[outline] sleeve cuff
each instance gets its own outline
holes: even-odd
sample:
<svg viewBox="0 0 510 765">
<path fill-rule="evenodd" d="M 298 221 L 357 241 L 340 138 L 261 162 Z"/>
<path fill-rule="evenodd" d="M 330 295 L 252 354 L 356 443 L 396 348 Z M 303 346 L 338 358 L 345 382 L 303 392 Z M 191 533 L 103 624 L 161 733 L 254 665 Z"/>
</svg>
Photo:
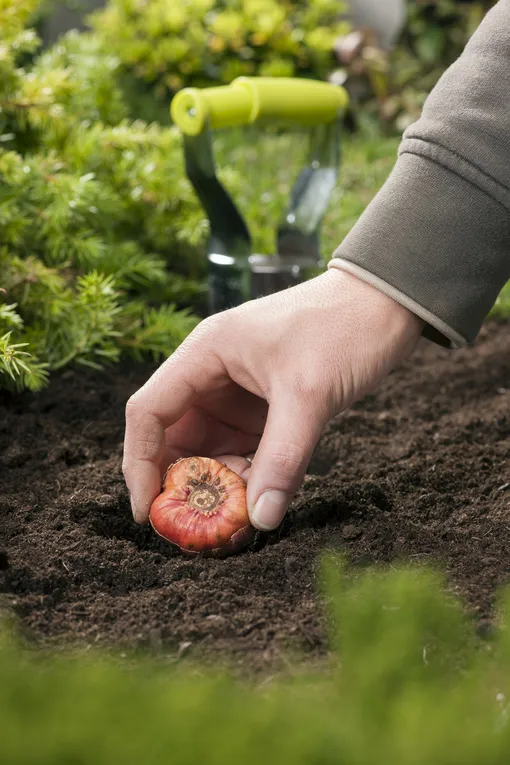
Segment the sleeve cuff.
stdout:
<svg viewBox="0 0 510 765">
<path fill-rule="evenodd" d="M 423 333 L 425 337 L 443 346 L 453 348 L 461 348 L 468 345 L 468 340 L 462 336 L 429 311 L 414 300 L 383 280 L 355 264 L 338 257 L 333 257 L 328 263 L 328 268 L 336 268 L 352 274 L 361 280 L 373 286 L 384 294 L 388 296 L 426 322 L 426 326 Z"/>
<path fill-rule="evenodd" d="M 449 347 L 461 347 L 474 341 L 482 323 L 510 275 L 510 210 L 487 189 L 481 189 L 474 181 L 442 163 L 442 155 L 435 160 L 405 151 L 399 158 L 389 179 L 336 251 L 330 265 L 347 270 L 390 296 L 427 322 L 424 336 Z"/>
</svg>

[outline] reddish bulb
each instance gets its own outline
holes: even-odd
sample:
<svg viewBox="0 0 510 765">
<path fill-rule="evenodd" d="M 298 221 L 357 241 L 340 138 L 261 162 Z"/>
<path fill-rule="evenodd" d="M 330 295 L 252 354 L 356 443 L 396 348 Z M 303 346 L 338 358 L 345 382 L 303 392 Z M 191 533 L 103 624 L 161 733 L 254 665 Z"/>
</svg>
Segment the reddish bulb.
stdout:
<svg viewBox="0 0 510 765">
<path fill-rule="evenodd" d="M 236 473 L 214 459 L 201 457 L 183 458 L 170 466 L 165 474 L 163 491 L 154 501 L 150 510 L 150 521 L 155 532 L 188 554 L 202 553 L 209 556 L 224 557 L 240 550 L 248 544 L 255 532 L 249 521 L 246 500 L 246 484 Z"/>
</svg>

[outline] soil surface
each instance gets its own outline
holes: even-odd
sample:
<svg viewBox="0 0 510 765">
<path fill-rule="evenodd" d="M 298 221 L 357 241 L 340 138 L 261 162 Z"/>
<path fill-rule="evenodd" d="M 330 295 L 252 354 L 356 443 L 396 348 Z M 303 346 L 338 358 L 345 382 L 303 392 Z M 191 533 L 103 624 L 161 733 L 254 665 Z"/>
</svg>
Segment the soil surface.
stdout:
<svg viewBox="0 0 510 765">
<path fill-rule="evenodd" d="M 327 653 L 324 615 L 317 593 L 317 558 L 331 547 L 345 552 L 354 567 L 408 560 L 439 565 L 446 572 L 450 589 L 461 597 L 482 631 L 490 624 L 496 589 L 510 579 L 510 326 L 490 324 L 483 330 L 476 348 L 452 352 L 424 342 L 411 361 L 388 378 L 377 393 L 331 423 L 318 448 L 305 481 L 282 528 L 253 550 L 225 560 L 186 559 L 149 530 L 133 524 L 120 469 L 125 401 L 147 378 L 152 369 L 124 366 L 103 374 L 67 370 L 37 397 L 3 395 L 0 400 L 0 598 L 4 608 L 15 614 L 24 634 L 39 645 L 112 646 L 229 660 L 240 668 L 268 670 L 285 661 L 290 652 L 306 653 L 311 660 Z"/>
</svg>

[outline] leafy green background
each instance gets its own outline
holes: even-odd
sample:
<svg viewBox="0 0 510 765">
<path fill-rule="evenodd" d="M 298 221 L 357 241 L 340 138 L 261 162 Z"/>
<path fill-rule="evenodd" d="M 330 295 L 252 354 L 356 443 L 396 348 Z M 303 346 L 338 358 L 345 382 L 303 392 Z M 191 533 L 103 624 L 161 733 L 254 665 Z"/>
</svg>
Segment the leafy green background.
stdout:
<svg viewBox="0 0 510 765">
<path fill-rule="evenodd" d="M 244 75 L 325 77 L 333 61 L 333 46 L 335 39 L 349 29 L 348 25 L 339 19 L 340 13 L 346 6 L 337 0 L 213 0 L 189 0 L 185 3 L 175 0 L 151 0 L 150 4 L 138 0 L 110 0 L 107 7 L 92 16 L 91 23 L 106 48 L 119 57 L 126 71 L 131 72 L 135 79 L 151 85 L 155 99 L 165 99 L 184 86 L 202 86 L 231 82 L 235 77 Z"/>
<path fill-rule="evenodd" d="M 204 214 L 184 173 L 181 142 L 178 131 L 170 126 L 130 119 L 120 74 L 121 64 L 96 34 L 69 33 L 50 49 L 40 52 L 36 35 L 28 26 L 38 3 L 19 0 L 1 0 L 0 15 L 3 42 L 0 51 L 0 223 L 2 227 L 0 315 L 0 386 L 37 389 L 46 383 L 50 372 L 73 362 L 96 366 L 117 360 L 121 354 L 159 359 L 172 352 L 197 322 L 204 310 L 205 244 L 208 229 Z M 226 133 L 218 137 L 217 152 L 222 178 L 247 217 L 258 251 L 273 252 L 275 227 L 307 147 L 303 136 L 267 135 L 254 131 L 248 134 Z M 361 194 L 337 194 L 325 226 L 324 249 L 330 252 L 383 180 L 393 160 L 396 142 L 388 139 L 364 146 L 356 139 L 346 157 L 343 188 L 359 182 Z"/>
<path fill-rule="evenodd" d="M 225 81 L 239 73 L 290 74 L 324 77 L 332 66 L 332 43 L 347 27 L 337 19 L 342 7 L 334 0 L 277 3 L 271 0 L 191 0 L 186 4 L 172 0 L 112 0 L 93 17 L 94 32 L 65 34 L 53 47 L 42 51 L 32 25 L 59 6 L 56 0 L 42 6 L 35 0 L 0 0 L 0 378 L 0 387 L 37 390 L 48 382 L 50 372 L 73 362 L 98 367 L 125 357 L 162 359 L 176 348 L 205 312 L 205 245 L 209 226 L 184 172 L 180 135 L 168 122 L 168 105 L 173 91 L 184 84 Z M 275 227 L 305 155 L 306 141 L 303 135 L 268 135 L 254 129 L 218 134 L 215 144 L 221 177 L 249 222 L 256 251 L 274 253 Z M 412 115 L 414 102 L 405 95 L 431 84 L 472 30 L 474 20 L 448 0 L 440 0 L 432 11 L 413 5 L 406 36 L 391 62 L 383 107 L 388 115 Z M 322 251 L 327 259 L 384 181 L 395 159 L 398 137 L 384 135 L 376 122 L 365 119 L 360 133 L 344 137 L 342 177 L 323 226 Z M 500 314 L 507 312 L 507 299 L 502 297 L 495 310 Z M 234 72 L 240 61 L 248 66 Z M 478 18 L 484 5 L 477 3 Z"/>
</svg>

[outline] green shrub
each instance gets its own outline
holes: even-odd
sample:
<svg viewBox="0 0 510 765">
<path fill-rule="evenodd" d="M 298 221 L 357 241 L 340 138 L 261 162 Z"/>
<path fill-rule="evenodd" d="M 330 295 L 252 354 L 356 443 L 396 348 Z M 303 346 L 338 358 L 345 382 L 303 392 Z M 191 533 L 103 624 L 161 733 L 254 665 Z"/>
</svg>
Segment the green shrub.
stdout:
<svg viewBox="0 0 510 765">
<path fill-rule="evenodd" d="M 126 120 L 127 110 L 117 83 L 117 59 L 103 52 L 94 36 L 69 34 L 57 46 L 38 57 L 28 70 L 20 65 L 38 46 L 36 34 L 24 28 L 36 3 L 23 0 L 0 0 L 0 307 L 0 385 L 36 389 L 45 383 L 49 371 L 74 361 L 95 365 L 118 359 L 123 352 L 139 357 L 150 352 L 156 359 L 172 351 L 197 322 L 186 308 L 200 296 L 203 271 L 200 249 L 207 231 L 202 212 L 183 171 L 180 138 L 175 130 Z"/>
<path fill-rule="evenodd" d="M 497 300 L 491 312 L 491 315 L 498 318 L 507 319 L 510 315 L 510 282 L 507 283 L 499 295 Z"/>
<path fill-rule="evenodd" d="M 118 84 L 120 69 L 118 59 L 106 52 L 97 34 L 67 34 L 55 47 L 38 55 L 38 40 L 32 31 L 23 29 L 35 4 L 5 0 L 0 6 L 1 51 L 0 66 L 0 160 L 0 386 L 37 389 L 47 381 L 48 372 L 74 361 L 98 365 L 127 353 L 139 357 L 150 352 L 158 359 L 179 344 L 196 320 L 181 308 L 203 303 L 204 247 L 208 229 L 203 212 L 183 172 L 181 138 L 175 129 L 127 119 L 127 107 Z M 302 138 L 288 135 L 263 135 L 255 130 L 215 136 L 220 176 L 249 221 L 256 251 L 274 252 L 275 228 L 307 150 Z M 372 142 L 377 155 L 360 145 L 354 151 L 341 180 L 348 190 L 344 201 L 338 190 L 325 223 L 324 252 L 327 256 L 376 190 L 393 161 L 394 147 Z"/>
<path fill-rule="evenodd" d="M 151 87 L 156 98 L 166 104 L 172 94 L 184 86 L 201 86 L 229 82 L 239 75 L 293 76 L 324 77 L 331 67 L 333 43 L 336 37 L 347 30 L 347 24 L 339 20 L 342 7 L 340 0 L 284 0 L 190 0 L 185 3 L 180 0 L 111 0 L 105 9 L 91 16 L 91 22 L 107 49 L 119 57 L 124 69 Z"/>
<path fill-rule="evenodd" d="M 353 107 L 361 112 L 361 119 L 370 114 L 401 131 L 418 118 L 426 98 L 442 74 L 459 56 L 488 9 L 494 4 L 494 0 L 480 0 L 476 2 L 462 3 L 455 0 L 437 0 L 431 3 L 408 0 L 407 5 L 408 16 L 405 28 L 395 47 L 389 52 L 379 50 L 370 35 L 365 33 L 362 37 L 356 53 L 348 55 L 343 68 L 334 73 L 333 78 L 339 82 L 349 74 L 351 78 L 351 91 L 354 95 Z"/>
<path fill-rule="evenodd" d="M 49 372 L 73 361 L 98 365 L 127 353 L 138 358 L 151 353 L 157 360 L 173 350 L 197 321 L 185 308 L 203 305 L 204 247 L 208 229 L 204 215 L 183 172 L 180 137 L 174 129 L 127 119 L 128 108 L 118 83 L 123 69 L 95 34 L 68 34 L 58 45 L 38 56 L 36 35 L 23 27 L 29 22 L 36 1 L 0 0 L 0 309 L 0 386 L 37 389 L 46 383 Z M 255 251 L 273 252 L 275 228 L 305 154 L 305 144 L 299 136 L 262 134 L 252 129 L 215 138 L 221 177 L 246 216 L 254 236 Z M 397 141 L 376 135 L 369 139 L 359 137 L 345 149 L 340 182 L 323 225 L 322 251 L 327 258 L 380 187 L 394 162 Z M 509 314 L 504 294 L 495 310 Z"/>
<path fill-rule="evenodd" d="M 403 129 L 420 114 L 424 101 L 442 74 L 460 55 L 469 39 L 483 18 L 485 12 L 494 2 L 484 2 L 460 3 L 455 0 L 439 0 L 433 4 L 408 3 L 408 21 L 405 32 L 400 43 L 391 56 L 391 82 L 392 96 L 385 105 L 384 116 L 390 119 L 398 114 L 402 115 L 397 122 L 398 127 Z"/>
<path fill-rule="evenodd" d="M 52 658 L 16 645 L 5 632 L 0 646 L 0 759 L 3 765 L 118 765 L 171 763 L 175 765 L 251 765 L 262 761 L 270 765 L 387 765 L 507 765 L 510 745 L 508 702 L 510 667 L 510 603 L 502 610 L 502 626 L 494 642 L 478 642 L 457 605 L 442 594 L 438 577 L 411 569 L 367 573 L 348 585 L 342 566 L 333 558 L 326 569 L 327 591 L 336 659 L 320 672 L 301 671 L 254 685 L 191 665 L 173 666 L 165 655 L 154 660 L 83 654 L 70 658 Z"/>
</svg>

